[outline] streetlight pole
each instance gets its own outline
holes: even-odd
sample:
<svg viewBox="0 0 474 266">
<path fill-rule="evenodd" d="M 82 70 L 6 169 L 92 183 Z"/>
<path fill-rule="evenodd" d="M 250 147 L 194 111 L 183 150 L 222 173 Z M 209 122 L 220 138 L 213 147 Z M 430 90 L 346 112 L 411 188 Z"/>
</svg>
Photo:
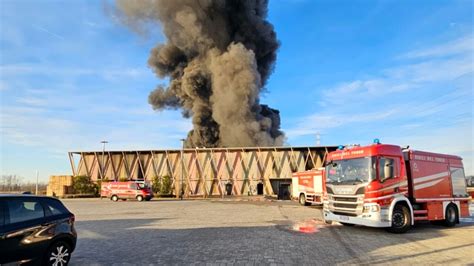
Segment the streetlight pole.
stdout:
<svg viewBox="0 0 474 266">
<path fill-rule="evenodd" d="M 108 142 L 109 141 L 104 140 L 100 142 L 103 144 L 102 151 L 102 161 L 100 169 L 101 171 L 101 181 L 104 177 L 104 158 L 105 150 L 105 146 Z"/>
<path fill-rule="evenodd" d="M 184 192 L 183 184 L 184 174 L 184 149 L 185 139 L 180 139 L 181 143 L 181 173 L 180 190 L 180 199 L 183 200 Z"/>
</svg>

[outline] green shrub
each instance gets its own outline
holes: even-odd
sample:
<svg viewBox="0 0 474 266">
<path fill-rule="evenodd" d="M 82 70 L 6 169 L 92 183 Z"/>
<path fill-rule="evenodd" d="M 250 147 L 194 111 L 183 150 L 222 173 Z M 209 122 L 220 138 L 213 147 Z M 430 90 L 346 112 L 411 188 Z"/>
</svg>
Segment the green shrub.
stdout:
<svg viewBox="0 0 474 266">
<path fill-rule="evenodd" d="M 165 176 L 159 177 L 157 176 L 152 179 L 152 190 L 155 194 L 160 195 L 166 196 L 172 194 L 172 178 L 169 176 Z"/>
<path fill-rule="evenodd" d="M 152 183 L 152 189 L 153 193 L 158 194 L 156 195 L 160 194 L 161 190 L 161 182 L 160 177 L 156 176 L 154 178 L 153 176 Z"/>
<path fill-rule="evenodd" d="M 88 176 L 76 176 L 74 177 L 73 188 L 75 193 L 78 194 L 93 194 L 97 195 L 99 191 L 99 189 L 96 184 L 94 184 Z"/>
<path fill-rule="evenodd" d="M 171 195 L 172 193 L 172 178 L 169 176 L 163 176 L 161 181 L 160 194 L 163 195 Z"/>
<path fill-rule="evenodd" d="M 120 182 L 124 182 L 129 181 L 127 177 L 120 177 L 119 180 Z"/>
</svg>

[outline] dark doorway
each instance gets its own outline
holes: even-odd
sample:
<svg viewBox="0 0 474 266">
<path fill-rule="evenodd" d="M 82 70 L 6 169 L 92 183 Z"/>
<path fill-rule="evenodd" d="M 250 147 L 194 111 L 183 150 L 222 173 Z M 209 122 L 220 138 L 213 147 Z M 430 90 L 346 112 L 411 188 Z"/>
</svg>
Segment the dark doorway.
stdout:
<svg viewBox="0 0 474 266">
<path fill-rule="evenodd" d="M 278 199 L 281 200 L 290 200 L 290 184 L 280 184 L 278 194 Z"/>
<path fill-rule="evenodd" d="M 258 183 L 257 186 L 257 195 L 263 195 L 264 191 L 264 187 L 263 183 Z"/>
<path fill-rule="evenodd" d="M 292 180 L 288 178 L 271 178 L 270 181 L 273 192 L 273 195 L 280 196 L 278 195 L 282 195 L 280 191 L 282 185 L 287 185 L 289 186 L 291 184 Z M 291 191 L 289 187 L 288 189 L 290 191 Z"/>
<path fill-rule="evenodd" d="M 231 194 L 232 196 L 232 187 L 233 187 L 232 183 L 228 183 L 225 185 L 226 195 L 230 196 Z"/>
</svg>

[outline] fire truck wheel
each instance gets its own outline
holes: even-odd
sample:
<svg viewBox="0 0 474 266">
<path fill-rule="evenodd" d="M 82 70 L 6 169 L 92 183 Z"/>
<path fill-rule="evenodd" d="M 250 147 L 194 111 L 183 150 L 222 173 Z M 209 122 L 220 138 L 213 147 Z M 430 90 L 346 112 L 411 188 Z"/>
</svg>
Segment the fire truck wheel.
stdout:
<svg viewBox="0 0 474 266">
<path fill-rule="evenodd" d="M 111 198 L 111 200 L 116 202 L 117 200 L 118 202 L 118 197 L 115 195 L 114 194 Z"/>
<path fill-rule="evenodd" d="M 408 231 L 410 229 L 411 225 L 411 218 L 409 208 L 403 205 L 397 204 L 394 208 L 392 215 L 392 226 L 387 230 L 392 233 L 404 233 Z"/>
<path fill-rule="evenodd" d="M 306 201 L 306 196 L 304 194 L 300 194 L 299 201 L 300 205 L 304 206 L 308 206 L 311 204 L 307 202 Z"/>
<path fill-rule="evenodd" d="M 140 202 L 144 200 L 143 196 L 139 195 L 135 198 L 139 201 L 140 201 Z"/>
<path fill-rule="evenodd" d="M 456 206 L 453 204 L 449 204 L 446 209 L 444 225 L 448 227 L 454 227 L 458 220 L 458 212 Z"/>
</svg>

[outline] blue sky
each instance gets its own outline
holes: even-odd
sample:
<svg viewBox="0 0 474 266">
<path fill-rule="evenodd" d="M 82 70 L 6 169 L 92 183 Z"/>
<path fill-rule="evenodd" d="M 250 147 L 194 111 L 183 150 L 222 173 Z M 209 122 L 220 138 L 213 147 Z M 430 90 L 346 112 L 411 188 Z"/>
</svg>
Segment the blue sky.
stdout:
<svg viewBox="0 0 474 266">
<path fill-rule="evenodd" d="M 334 145 L 354 143 L 369 144 L 375 137 L 386 143 L 409 145 L 415 149 L 456 154 L 463 157 L 467 174 L 473 174 L 473 135 L 474 7 L 472 1 L 330 1 L 280 0 L 269 3 L 269 19 L 274 25 L 281 45 L 275 70 L 267 85 L 267 92 L 262 95 L 262 102 L 281 110 L 282 129 L 286 132 L 288 145 L 299 146 L 315 145 L 317 132 L 321 137 L 321 145 Z M 7 1 L 0 1 L 0 98 L 1 103 L 0 174 L 18 174 L 28 180 L 33 179 L 37 169 L 43 182 L 52 174 L 71 174 L 67 152 L 73 150 L 101 150 L 100 140 L 109 140 L 108 149 L 127 149 L 176 148 L 191 126 L 191 121 L 181 118 L 179 111 L 154 112 L 147 102 L 147 96 L 155 86 L 167 82 L 156 78 L 146 64 L 150 49 L 165 39 L 158 28 L 147 36 L 140 36 L 119 24 L 100 1 Z"/>
</svg>

